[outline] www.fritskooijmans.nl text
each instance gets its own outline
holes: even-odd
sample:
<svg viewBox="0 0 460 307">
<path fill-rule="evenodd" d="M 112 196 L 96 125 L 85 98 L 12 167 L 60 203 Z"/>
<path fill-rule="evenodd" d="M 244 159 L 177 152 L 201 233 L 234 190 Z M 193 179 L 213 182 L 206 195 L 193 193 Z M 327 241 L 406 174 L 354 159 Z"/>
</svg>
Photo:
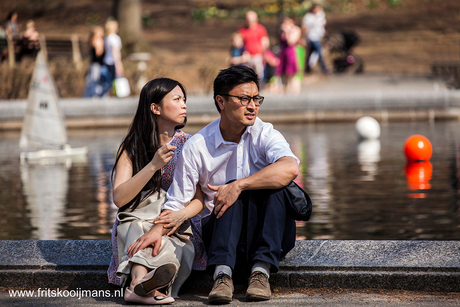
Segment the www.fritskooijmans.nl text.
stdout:
<svg viewBox="0 0 460 307">
<path fill-rule="evenodd" d="M 57 298 L 75 298 L 79 299 L 88 297 L 97 298 L 104 298 L 123 297 L 123 289 L 115 290 L 86 290 L 78 288 L 70 290 L 66 289 L 62 290 L 58 288 L 56 289 L 43 288 L 39 288 L 35 290 L 8 290 L 10 297 L 16 297 L 20 298 L 31 297 Z"/>
</svg>

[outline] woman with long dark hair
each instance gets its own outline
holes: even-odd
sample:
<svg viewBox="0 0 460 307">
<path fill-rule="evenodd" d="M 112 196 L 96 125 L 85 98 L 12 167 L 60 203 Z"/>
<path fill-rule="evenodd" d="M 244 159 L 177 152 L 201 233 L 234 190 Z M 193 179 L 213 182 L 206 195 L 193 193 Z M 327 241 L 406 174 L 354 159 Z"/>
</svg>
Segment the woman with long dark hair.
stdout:
<svg viewBox="0 0 460 307">
<path fill-rule="evenodd" d="M 165 192 L 172 182 L 177 159 L 185 142 L 190 136 L 179 130 L 186 124 L 186 94 L 184 86 L 177 81 L 166 78 L 160 78 L 149 81 L 142 89 L 137 110 L 128 133 L 119 148 L 113 170 L 113 200 L 119 210 L 112 234 L 113 251 L 114 255 L 108 272 L 109 282 L 126 286 L 125 301 L 149 304 L 164 304 L 174 302 L 174 298 L 165 294 L 175 296 L 183 283 L 190 273 L 194 259 L 194 247 L 188 236 L 193 236 L 188 223 L 176 224 L 155 224 L 155 219 L 160 215 L 173 214 L 182 221 L 192 218 L 199 219 L 198 213 L 203 209 L 203 198 L 200 188 L 188 207 L 177 212 L 161 213 L 161 208 L 165 200 Z M 132 254 L 133 247 L 145 233 L 155 234 L 156 242 L 142 250 Z"/>
</svg>

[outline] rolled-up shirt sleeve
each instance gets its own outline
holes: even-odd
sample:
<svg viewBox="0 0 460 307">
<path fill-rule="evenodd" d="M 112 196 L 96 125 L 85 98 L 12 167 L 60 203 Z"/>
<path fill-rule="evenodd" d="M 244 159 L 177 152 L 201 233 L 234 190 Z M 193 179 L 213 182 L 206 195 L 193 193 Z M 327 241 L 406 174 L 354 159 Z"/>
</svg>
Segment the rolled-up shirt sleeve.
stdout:
<svg viewBox="0 0 460 307">
<path fill-rule="evenodd" d="M 181 210 L 187 206 L 194 197 L 196 190 L 196 186 L 199 180 L 198 165 L 198 161 L 195 156 L 197 152 L 194 148 L 193 143 L 189 141 L 187 141 L 184 146 L 182 152 L 178 158 L 174 174 L 174 179 L 167 192 L 167 200 L 163 206 L 163 210 L 168 209 L 175 211 Z"/>
<path fill-rule="evenodd" d="M 293 157 L 297 161 L 298 165 L 301 161 L 295 156 L 290 148 L 289 144 L 281 133 L 275 129 L 274 130 L 272 125 L 267 125 L 268 131 L 264 131 L 264 135 L 265 137 L 261 139 L 264 143 L 262 147 L 264 148 L 266 161 L 270 164 L 274 163 L 278 160 L 283 157 Z"/>
</svg>

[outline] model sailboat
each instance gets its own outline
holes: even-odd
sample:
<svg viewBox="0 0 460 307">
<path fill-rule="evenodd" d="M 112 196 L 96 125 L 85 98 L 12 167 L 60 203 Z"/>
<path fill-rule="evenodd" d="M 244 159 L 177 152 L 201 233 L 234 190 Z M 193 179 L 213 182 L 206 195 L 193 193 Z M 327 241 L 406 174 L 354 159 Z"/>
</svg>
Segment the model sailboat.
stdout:
<svg viewBox="0 0 460 307">
<path fill-rule="evenodd" d="M 36 162 L 40 163 L 48 161 L 55 161 L 64 158 L 86 156 L 88 151 L 87 147 L 76 148 L 72 148 L 67 143 L 67 137 L 63 114 L 59 105 L 59 97 L 54 80 L 48 68 L 46 61 L 42 52 L 39 52 L 37 56 L 28 96 L 28 102 L 21 133 L 19 145 L 23 152 L 20 153 L 20 157 L 21 163 L 32 163 Z"/>
</svg>

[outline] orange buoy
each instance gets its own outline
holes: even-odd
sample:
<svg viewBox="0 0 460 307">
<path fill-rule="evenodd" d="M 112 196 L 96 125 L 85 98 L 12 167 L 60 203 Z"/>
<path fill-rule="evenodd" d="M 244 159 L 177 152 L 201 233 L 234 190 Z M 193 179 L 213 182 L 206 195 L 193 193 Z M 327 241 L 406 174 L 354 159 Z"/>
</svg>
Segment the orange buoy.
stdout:
<svg viewBox="0 0 460 307">
<path fill-rule="evenodd" d="M 404 148 L 404 153 L 408 161 L 427 161 L 431 158 L 432 152 L 432 146 L 429 140 L 425 136 L 421 135 L 411 135 L 406 141 Z"/>
</svg>

